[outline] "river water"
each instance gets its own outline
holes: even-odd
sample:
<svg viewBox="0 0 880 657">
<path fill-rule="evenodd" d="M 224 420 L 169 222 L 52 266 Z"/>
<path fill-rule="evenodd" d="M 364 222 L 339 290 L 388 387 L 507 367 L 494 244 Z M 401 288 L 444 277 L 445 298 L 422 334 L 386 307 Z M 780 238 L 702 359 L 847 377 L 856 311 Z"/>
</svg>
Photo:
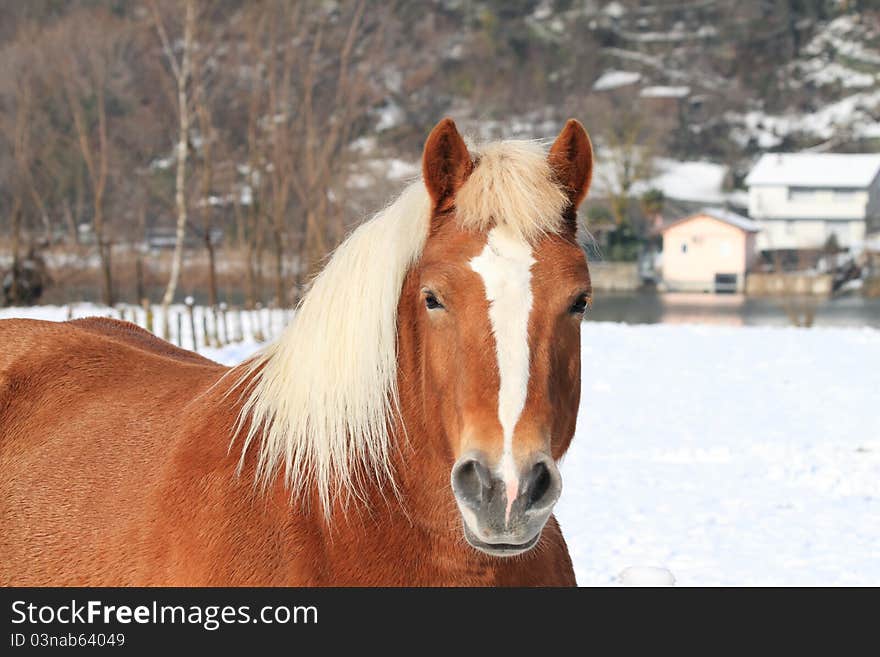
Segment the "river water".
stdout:
<svg viewBox="0 0 880 657">
<path fill-rule="evenodd" d="M 790 326 L 803 321 L 806 314 L 814 313 L 812 326 L 857 327 L 869 326 L 880 329 L 880 298 L 866 298 L 857 293 L 828 298 L 788 299 L 691 293 L 661 293 L 646 291 L 624 293 L 595 290 L 593 304 L 586 316 L 586 321 L 609 321 L 636 324 L 706 324 L 772 326 Z M 50 287 L 40 302 L 47 304 L 67 304 L 71 299 L 99 302 L 99 292 L 94 285 L 84 285 L 80 288 Z M 244 295 L 240 287 L 226 285 L 220 289 L 221 300 L 238 307 L 244 303 Z M 192 295 L 198 305 L 208 302 L 204 289 L 190 289 L 183 280 L 177 299 Z M 163 286 L 153 286 L 147 290 L 154 302 L 160 298 L 164 290 Z M 134 291 L 126 290 L 121 299 L 129 303 L 134 301 Z M 271 290 L 266 289 L 264 298 L 270 298 Z"/>
<path fill-rule="evenodd" d="M 586 321 L 610 321 L 637 324 L 710 324 L 752 326 L 786 326 L 810 324 L 819 327 L 868 327 L 880 328 L 880 298 L 867 298 L 858 293 L 819 299 L 811 298 L 789 299 L 708 294 L 639 292 L 627 293 L 604 292 L 598 289 L 594 294 L 593 305 L 587 314 Z"/>
</svg>

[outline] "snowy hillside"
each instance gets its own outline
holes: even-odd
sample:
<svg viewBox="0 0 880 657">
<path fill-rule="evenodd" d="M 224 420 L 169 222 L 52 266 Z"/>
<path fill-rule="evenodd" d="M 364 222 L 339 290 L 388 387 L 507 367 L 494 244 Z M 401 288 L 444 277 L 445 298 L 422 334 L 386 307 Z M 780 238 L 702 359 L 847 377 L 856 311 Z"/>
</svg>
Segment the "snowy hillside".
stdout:
<svg viewBox="0 0 880 657">
<path fill-rule="evenodd" d="M 633 86 L 640 90 L 640 97 L 678 98 L 695 142 L 678 146 L 699 148 L 700 142 L 729 139 L 739 148 L 757 149 L 814 147 L 824 149 L 868 147 L 880 134 L 880 24 L 876 12 L 837 1 L 815 11 L 787 9 L 772 3 L 721 3 L 709 2 L 647 6 L 643 3 L 624 2 L 596 3 L 589 24 L 596 33 L 603 34 L 606 45 L 599 50 L 603 65 L 592 87 L 594 93 Z"/>
<path fill-rule="evenodd" d="M 641 326 L 591 322 L 583 325 L 583 388 L 577 435 L 563 464 L 564 492 L 557 512 L 572 554 L 580 585 L 613 585 L 624 571 L 626 581 L 665 581 L 667 568 L 680 585 L 752 584 L 757 585 L 880 584 L 880 416 L 876 408 L 880 377 L 880 330 L 866 329 L 733 328 L 661 325 Z M 260 346 L 246 333 L 244 342 L 202 352 L 218 361 L 234 365 Z M 21 315 L 64 320 L 65 308 L 0 309 L 0 318 Z M 77 306 L 77 317 L 100 309 L 88 306 Z M 279 315 L 265 324 L 278 327 Z"/>
</svg>

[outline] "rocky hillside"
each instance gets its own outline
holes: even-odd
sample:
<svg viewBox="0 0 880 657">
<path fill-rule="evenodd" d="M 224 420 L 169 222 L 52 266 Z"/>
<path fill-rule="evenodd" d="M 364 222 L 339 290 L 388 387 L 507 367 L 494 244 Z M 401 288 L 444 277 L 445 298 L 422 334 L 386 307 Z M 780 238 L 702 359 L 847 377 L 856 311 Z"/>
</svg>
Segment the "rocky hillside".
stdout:
<svg viewBox="0 0 880 657">
<path fill-rule="evenodd" d="M 194 208 L 210 203 L 227 223 L 237 220 L 239 242 L 248 235 L 247 221 L 265 220 L 256 212 L 244 217 L 240 206 L 258 206 L 275 220 L 274 232 L 293 243 L 303 239 L 305 222 L 325 232 L 312 247 L 316 254 L 336 242 L 349 221 L 376 206 L 414 172 L 424 135 L 439 118 L 449 114 L 475 138 L 503 136 L 551 137 L 568 116 L 580 117 L 592 134 L 604 165 L 596 189 L 615 218 L 634 211 L 625 201 L 657 186 L 670 198 L 715 203 L 733 200 L 750 165 L 762 151 L 773 150 L 880 151 L 880 1 L 860 0 L 463 0 L 397 1 L 277 0 L 255 3 L 238 0 L 198 1 L 196 82 L 189 91 L 200 109 L 193 118 L 189 143 L 193 151 L 190 197 Z M 72 240 L 95 213 L 96 190 L 85 152 L 105 143 L 109 172 L 101 200 L 120 240 L 170 223 L 177 107 L 170 68 L 155 29 L 155 5 L 179 51 L 181 3 L 170 0 L 151 2 L 34 0 L 0 5 L 0 227 L 5 234 L 18 211 L 26 234 L 68 232 Z M 334 143 L 329 151 L 320 142 L 330 134 Z M 301 167 L 317 157 L 326 165 Z"/>
<path fill-rule="evenodd" d="M 608 93 L 633 93 L 649 110 L 675 114 L 674 134 L 664 144 L 665 153 L 683 159 L 706 157 L 725 159 L 766 149 L 876 150 L 880 133 L 880 5 L 875 2 L 833 2 L 813 0 L 727 2 L 720 0 L 614 1 L 540 0 L 466 2 L 449 0 L 430 3 L 402 33 L 402 65 L 395 73 L 396 88 L 380 127 L 419 125 L 446 111 L 480 120 L 495 119 L 526 132 L 545 119 L 555 120 L 567 112 L 583 116 L 588 123 L 591 106 Z M 511 122 L 511 113 L 523 120 Z"/>
<path fill-rule="evenodd" d="M 682 171 L 676 163 L 700 161 L 710 166 L 701 170 L 734 196 L 751 164 L 764 150 L 877 151 L 880 147 L 880 3 L 813 0 L 727 2 L 722 0 L 626 0 L 607 2 L 584 0 L 539 0 L 464 2 L 449 0 L 430 3 L 401 34 L 405 64 L 394 69 L 394 91 L 376 113 L 381 140 L 414 154 L 429 123 L 446 112 L 465 122 L 471 132 L 484 137 L 500 135 L 548 136 L 567 115 L 577 116 L 587 124 L 600 148 L 610 145 L 608 137 L 624 129 L 637 130 L 636 138 L 662 166 L 647 178 L 671 178 Z"/>
</svg>

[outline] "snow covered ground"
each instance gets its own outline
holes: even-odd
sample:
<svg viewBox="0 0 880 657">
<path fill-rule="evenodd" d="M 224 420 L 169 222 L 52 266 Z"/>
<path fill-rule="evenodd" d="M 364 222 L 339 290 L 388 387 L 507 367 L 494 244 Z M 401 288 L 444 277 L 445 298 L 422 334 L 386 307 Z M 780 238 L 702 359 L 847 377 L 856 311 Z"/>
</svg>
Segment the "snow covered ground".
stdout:
<svg viewBox="0 0 880 657">
<path fill-rule="evenodd" d="M 738 328 L 684 325 L 630 325 L 591 322 L 583 324 L 583 389 L 577 436 L 563 464 L 564 492 L 557 513 L 570 547 L 580 585 L 616 584 L 622 572 L 626 581 L 664 580 L 663 567 L 672 572 L 678 585 L 880 585 L 880 331 L 873 329 Z M 260 346 L 246 330 L 245 342 L 200 351 L 229 365 L 246 357 Z M 66 308 L 0 309 L 0 318 L 19 316 L 66 319 Z M 75 307 L 76 317 L 101 309 L 84 305 Z"/>
<path fill-rule="evenodd" d="M 563 466 L 564 490 L 558 513 L 573 556 L 580 585 L 608 584 L 627 567 L 662 566 L 671 570 L 680 585 L 802 585 L 817 584 L 880 584 L 880 331 L 869 329 L 742 328 L 588 323 L 583 326 L 583 389 L 577 436 Z"/>
</svg>

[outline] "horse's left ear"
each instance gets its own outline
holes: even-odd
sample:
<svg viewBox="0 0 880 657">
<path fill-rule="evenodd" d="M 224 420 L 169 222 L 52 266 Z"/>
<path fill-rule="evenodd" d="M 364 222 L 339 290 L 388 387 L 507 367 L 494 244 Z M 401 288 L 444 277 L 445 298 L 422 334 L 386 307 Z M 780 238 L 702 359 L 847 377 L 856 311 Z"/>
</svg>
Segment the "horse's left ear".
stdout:
<svg viewBox="0 0 880 657">
<path fill-rule="evenodd" d="M 548 160 L 559 182 L 567 192 L 572 207 L 575 211 L 587 194 L 591 182 L 593 165 L 593 154 L 590 139 L 583 125 L 575 119 L 569 119 L 552 146 L 548 156 Z"/>
</svg>

